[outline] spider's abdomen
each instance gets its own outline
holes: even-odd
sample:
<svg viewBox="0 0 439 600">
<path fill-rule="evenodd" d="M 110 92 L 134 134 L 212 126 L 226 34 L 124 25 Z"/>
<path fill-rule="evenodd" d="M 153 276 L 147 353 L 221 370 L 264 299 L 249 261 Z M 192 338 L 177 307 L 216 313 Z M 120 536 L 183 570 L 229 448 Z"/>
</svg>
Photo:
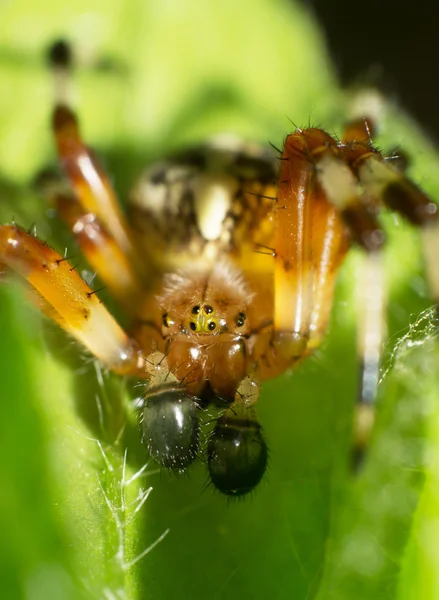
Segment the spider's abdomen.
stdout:
<svg viewBox="0 0 439 600">
<path fill-rule="evenodd" d="M 232 145 L 207 144 L 154 164 L 146 171 L 133 190 L 130 206 L 133 226 L 150 251 L 153 246 L 156 250 L 152 259 L 159 262 L 164 270 L 177 268 L 196 257 L 213 261 L 226 254 L 240 254 L 242 245 L 246 242 L 253 241 L 272 211 L 274 199 L 267 197 L 274 194 L 278 166 L 272 153 L 254 145 L 236 144 Z M 265 243 L 263 239 L 257 239 L 258 243 Z"/>
</svg>

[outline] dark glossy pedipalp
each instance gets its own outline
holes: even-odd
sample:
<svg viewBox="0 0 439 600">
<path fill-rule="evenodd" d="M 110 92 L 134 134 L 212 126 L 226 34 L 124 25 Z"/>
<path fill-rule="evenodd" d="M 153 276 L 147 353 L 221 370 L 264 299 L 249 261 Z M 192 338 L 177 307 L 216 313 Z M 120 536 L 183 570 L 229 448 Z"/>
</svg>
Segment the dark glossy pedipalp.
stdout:
<svg viewBox="0 0 439 600">
<path fill-rule="evenodd" d="M 184 470 L 196 459 L 199 449 L 199 441 L 200 433 L 198 413 L 199 409 L 198 399 L 188 394 L 182 388 L 175 386 L 171 386 L 150 391 L 145 399 L 142 423 L 143 441 L 152 457 L 163 467 L 169 469 Z"/>
<path fill-rule="evenodd" d="M 214 486 L 223 494 L 236 497 L 244 495 L 252 491 L 261 480 L 266 470 L 268 459 L 268 450 L 262 433 L 262 429 L 257 420 L 253 409 L 234 406 L 226 410 L 218 420 L 209 440 L 207 452 L 207 459 L 210 478 Z"/>
</svg>

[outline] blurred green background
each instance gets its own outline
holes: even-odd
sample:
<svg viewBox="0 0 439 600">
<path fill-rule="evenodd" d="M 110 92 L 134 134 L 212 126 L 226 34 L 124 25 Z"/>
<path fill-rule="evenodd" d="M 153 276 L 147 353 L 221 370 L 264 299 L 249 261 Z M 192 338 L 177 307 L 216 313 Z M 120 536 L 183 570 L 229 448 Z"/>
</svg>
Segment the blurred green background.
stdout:
<svg viewBox="0 0 439 600">
<path fill-rule="evenodd" d="M 356 390 L 353 284 L 361 277 L 361 256 L 354 251 L 341 272 L 329 337 L 322 348 L 297 371 L 266 385 L 258 412 L 271 450 L 268 476 L 251 498 L 229 503 L 205 485 L 207 475 L 202 465 L 192 468 L 188 477 L 172 477 L 145 463 L 136 425 L 128 409 L 126 384 L 101 371 L 70 340 L 38 317 L 15 287 L 0 287 L 0 582 L 2 598 L 39 600 L 88 598 L 123 599 L 238 598 L 351 599 L 435 599 L 439 597 L 438 564 L 439 464 L 438 361 L 435 318 L 424 310 L 430 305 L 417 233 L 385 214 L 389 240 L 386 258 L 389 300 L 388 372 L 380 388 L 378 424 L 367 466 L 356 482 L 350 480 L 347 467 L 352 411 Z M 18 1 L 0 5 L 0 218 L 36 228 L 39 235 L 62 251 L 77 252 L 68 235 L 32 189 L 34 174 L 55 160 L 49 125 L 53 88 L 43 60 L 46 47 L 59 36 L 73 42 L 78 60 L 75 75 L 76 102 L 87 141 L 99 152 L 122 199 L 146 162 L 217 132 L 231 132 L 262 143 L 279 145 L 293 125 L 319 124 L 336 133 L 349 110 L 350 94 L 339 88 L 321 34 L 312 18 L 294 3 L 283 0 L 249 0 L 200 3 L 195 0 L 129 1 L 116 0 L 63 3 Z M 439 198 L 438 156 L 411 120 L 392 104 L 384 110 L 379 144 L 388 150 L 400 145 L 412 156 L 411 174 L 435 198 Z M 166 533 L 156 547 L 144 552 Z"/>
</svg>

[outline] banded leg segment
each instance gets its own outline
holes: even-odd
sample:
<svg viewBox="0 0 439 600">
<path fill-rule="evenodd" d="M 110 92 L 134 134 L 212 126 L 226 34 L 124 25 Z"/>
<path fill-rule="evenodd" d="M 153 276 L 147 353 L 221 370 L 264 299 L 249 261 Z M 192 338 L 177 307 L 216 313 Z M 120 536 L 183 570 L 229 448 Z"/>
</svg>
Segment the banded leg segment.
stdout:
<svg viewBox="0 0 439 600">
<path fill-rule="evenodd" d="M 338 208 L 339 213 L 348 228 L 352 240 L 366 251 L 362 259 L 363 264 L 356 282 L 357 334 L 357 351 L 360 361 L 360 381 L 354 429 L 354 459 L 357 464 L 361 461 L 365 448 L 370 437 L 374 421 L 374 405 L 378 384 L 380 362 L 384 332 L 384 316 L 385 302 L 382 253 L 384 235 L 377 219 L 377 199 L 372 194 L 362 193 L 356 176 L 349 163 L 340 151 L 340 143 L 338 145 L 320 154 L 317 164 L 319 179 L 329 201 Z M 361 147 L 365 154 L 371 151 L 371 143 L 372 123 L 364 118 L 348 124 L 344 133 L 347 141 L 343 148 Z"/>
<path fill-rule="evenodd" d="M 437 259 L 439 248 L 439 223 L 437 206 L 421 189 L 405 176 L 404 170 L 396 166 L 373 147 L 372 141 L 373 125 L 369 120 L 365 119 L 348 124 L 338 149 L 343 162 L 347 164 L 364 190 L 364 199 L 365 205 L 369 204 L 372 213 L 384 205 L 400 214 L 411 223 L 420 228 L 423 241 L 426 266 L 432 292 L 437 301 L 439 297 L 439 265 Z M 382 266 L 378 251 L 372 247 L 362 278 L 362 283 L 358 287 L 360 300 L 359 325 L 359 337 L 363 359 L 362 372 L 362 392 L 357 409 L 355 431 L 356 437 L 354 458 L 357 463 L 361 461 L 373 424 L 373 406 L 378 380 L 381 341 L 383 326 L 383 309 L 385 304 Z M 378 240 L 377 233 L 372 236 L 368 235 L 369 240 Z"/>
<path fill-rule="evenodd" d="M 374 402 L 378 381 L 379 367 L 384 326 L 384 310 L 385 302 L 383 289 L 382 258 L 381 250 L 384 243 L 384 235 L 377 219 L 376 210 L 377 199 L 371 195 L 365 195 L 361 193 L 355 174 L 340 154 L 339 147 L 322 152 L 318 158 L 317 165 L 319 179 L 329 201 L 338 208 L 340 214 L 349 230 L 352 239 L 366 251 L 360 276 L 357 280 L 357 338 L 358 354 L 361 360 L 361 382 L 359 398 L 359 405 L 369 406 Z M 358 137 L 359 142 L 349 141 L 344 147 L 349 148 L 360 147 L 364 153 L 370 153 L 371 145 L 370 138 L 372 126 L 367 120 L 358 120 L 348 125 L 345 132 L 347 139 L 352 140 Z"/>
<path fill-rule="evenodd" d="M 55 106 L 53 114 L 53 128 L 59 156 L 70 186 L 68 191 L 57 182 L 43 180 L 43 190 L 48 189 L 50 198 L 61 216 L 71 228 L 92 267 L 129 311 L 133 313 L 139 304 L 141 293 L 144 287 L 150 288 L 155 275 L 149 269 L 147 273 L 140 263 L 137 249 L 134 244 L 132 232 L 126 220 L 109 179 L 81 138 L 76 114 L 70 107 L 70 97 L 72 57 L 70 47 L 62 40 L 50 47 L 49 60 L 52 69 L 55 93 Z"/>
<path fill-rule="evenodd" d="M 130 279 L 134 279 L 134 272 L 141 274 L 137 253 L 132 241 L 133 236 L 108 177 L 82 139 L 80 133 L 76 115 L 69 105 L 72 58 L 70 49 L 65 42 L 58 42 L 51 48 L 49 58 L 54 80 L 55 96 L 55 105 L 52 122 L 59 158 L 80 206 L 76 211 L 82 215 L 93 215 L 99 224 L 101 231 L 105 231 L 105 238 L 112 241 L 113 253 L 117 253 L 117 262 L 131 263 Z"/>
<path fill-rule="evenodd" d="M 42 310 L 56 321 L 107 367 L 119 373 L 145 377 L 145 360 L 138 352 L 134 344 L 123 331 L 95 294 L 86 284 L 68 261 L 48 246 L 19 227 L 6 225 L 0 227 L 0 262 L 24 278 L 36 290 L 35 298 L 42 298 Z"/>
<path fill-rule="evenodd" d="M 439 251 L 439 213 L 438 206 L 415 184 L 398 168 L 393 167 L 392 162 L 384 157 L 369 144 L 359 143 L 341 144 L 342 155 L 349 164 L 368 194 L 381 204 L 400 214 L 413 225 L 420 228 L 424 251 L 427 274 L 432 294 L 435 300 L 439 302 L 439 262 L 437 258 Z"/>
</svg>

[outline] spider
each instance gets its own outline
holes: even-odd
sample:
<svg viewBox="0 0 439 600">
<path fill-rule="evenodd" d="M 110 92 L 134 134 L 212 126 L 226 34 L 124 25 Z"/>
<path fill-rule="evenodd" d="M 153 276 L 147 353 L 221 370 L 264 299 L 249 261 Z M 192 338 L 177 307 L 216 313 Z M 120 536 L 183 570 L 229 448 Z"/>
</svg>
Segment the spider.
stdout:
<svg viewBox="0 0 439 600">
<path fill-rule="evenodd" d="M 349 248 L 356 243 L 367 255 L 363 294 L 365 302 L 358 347 L 362 358 L 362 381 L 356 428 L 356 446 L 361 452 L 370 434 L 379 362 L 382 326 L 381 259 L 384 236 L 376 215 L 383 204 L 422 229 L 433 290 L 439 287 L 439 273 L 434 264 L 438 217 L 437 206 L 372 144 L 373 122 L 367 116 L 347 124 L 339 140 L 318 128 L 297 129 L 287 137 L 280 154 L 255 146 L 222 140 L 192 149 L 150 166 L 133 190 L 129 219 L 123 214 L 109 180 L 80 136 L 77 117 L 66 99 L 65 80 L 71 65 L 70 49 L 60 41 L 50 51 L 58 98 L 53 111 L 53 128 L 58 154 L 67 182 L 54 185 L 50 195 L 60 217 L 68 224 L 87 260 L 129 316 L 130 326 L 125 332 L 67 259 L 16 224 L 0 226 L 0 265 L 22 277 L 36 305 L 80 343 L 110 371 L 144 381 L 145 390 L 141 416 L 142 437 L 149 453 L 162 467 L 184 472 L 202 452 L 201 424 L 209 406 L 222 409 L 207 440 L 206 460 L 211 482 L 221 492 L 232 497 L 247 494 L 261 481 L 267 466 L 268 450 L 255 410 L 262 382 L 285 372 L 310 355 L 321 343 L 328 325 L 337 273 Z"/>
</svg>

